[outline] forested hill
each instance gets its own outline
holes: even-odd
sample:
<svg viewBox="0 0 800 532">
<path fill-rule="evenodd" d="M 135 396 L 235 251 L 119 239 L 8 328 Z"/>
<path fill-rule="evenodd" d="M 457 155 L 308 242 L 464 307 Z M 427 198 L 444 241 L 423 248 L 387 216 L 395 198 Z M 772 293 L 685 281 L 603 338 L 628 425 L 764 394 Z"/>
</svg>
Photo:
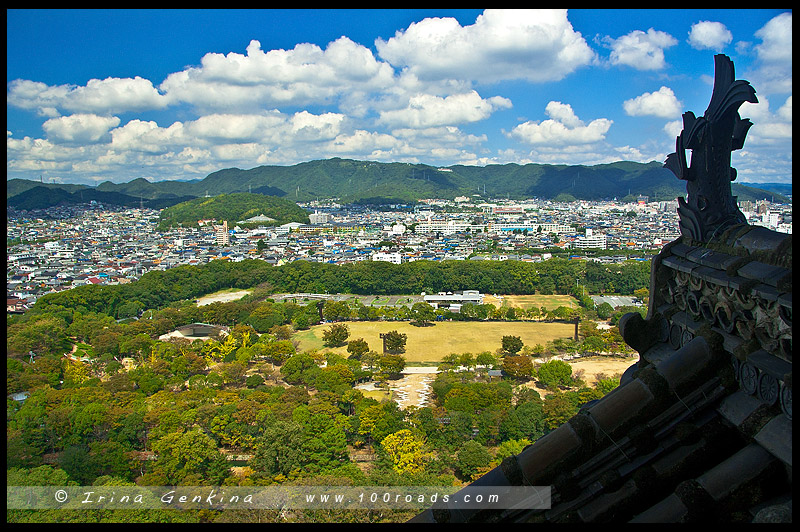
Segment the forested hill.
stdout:
<svg viewBox="0 0 800 532">
<path fill-rule="evenodd" d="M 119 194 L 145 200 L 151 200 L 191 196 L 198 197 L 244 192 L 280 197 L 299 202 L 322 198 L 340 198 L 342 202 L 367 201 L 404 202 L 427 198 L 451 198 L 474 195 L 520 199 L 534 197 L 569 201 L 574 199 L 597 200 L 617 198 L 635 199 L 638 195 L 646 195 L 652 200 L 672 200 L 686 194 L 685 183 L 679 180 L 659 162 L 644 163 L 622 162 L 590 166 L 577 165 L 511 164 L 480 166 L 457 165 L 444 168 L 423 164 L 389 163 L 333 158 L 306 162 L 290 166 L 261 166 L 246 170 L 232 168 L 215 171 L 202 180 L 149 182 L 141 179 L 119 184 L 105 182 L 90 190 Z M 773 199 L 779 202 L 790 202 L 779 194 L 733 183 L 733 193 L 741 200 Z M 41 184 L 36 182 L 15 179 L 7 182 L 7 204 L 30 195 L 29 189 Z"/>
<path fill-rule="evenodd" d="M 165 230 L 173 226 L 181 225 L 196 226 L 197 220 L 212 219 L 220 221 L 226 220 L 232 228 L 237 222 L 256 216 L 264 216 L 272 218 L 275 222 L 262 222 L 262 225 L 278 225 L 290 222 L 309 223 L 308 213 L 293 202 L 278 197 L 247 193 L 233 193 L 209 197 L 197 198 L 168 207 L 161 211 L 159 219 L 159 230 Z"/>
</svg>

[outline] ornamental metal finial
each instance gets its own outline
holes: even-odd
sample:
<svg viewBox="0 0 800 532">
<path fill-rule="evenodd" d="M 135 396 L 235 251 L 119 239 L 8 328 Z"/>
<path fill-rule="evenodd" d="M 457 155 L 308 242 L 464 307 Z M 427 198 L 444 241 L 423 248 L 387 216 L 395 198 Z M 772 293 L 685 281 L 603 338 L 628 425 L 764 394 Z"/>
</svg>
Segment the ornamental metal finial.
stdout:
<svg viewBox="0 0 800 532">
<path fill-rule="evenodd" d="M 743 148 L 746 133 L 752 125 L 750 119 L 742 119 L 737 111 L 743 102 L 758 103 L 754 89 L 747 80 L 735 80 L 733 61 L 723 53 L 715 56 L 715 75 L 711 101 L 703 117 L 698 118 L 690 111 L 683 114 L 683 129 L 676 141 L 676 151 L 667 157 L 664 166 L 669 169 L 680 179 L 687 181 L 687 200 L 680 196 L 678 211 L 681 234 L 697 241 L 706 241 L 729 226 L 746 223 L 746 219 L 738 207 L 730 185 L 736 178 L 736 170 L 730 166 L 732 151 Z M 685 149 L 692 150 L 691 165 L 687 167 Z"/>
</svg>

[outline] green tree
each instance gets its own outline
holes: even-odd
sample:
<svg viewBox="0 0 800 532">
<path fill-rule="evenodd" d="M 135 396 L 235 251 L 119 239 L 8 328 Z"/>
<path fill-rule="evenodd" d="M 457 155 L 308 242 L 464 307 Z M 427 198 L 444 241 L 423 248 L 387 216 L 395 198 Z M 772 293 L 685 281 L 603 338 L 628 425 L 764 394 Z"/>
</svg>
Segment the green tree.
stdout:
<svg viewBox="0 0 800 532">
<path fill-rule="evenodd" d="M 216 443 L 199 428 L 195 428 L 185 432 L 171 432 L 151 445 L 158 457 L 154 466 L 159 472 L 163 474 L 170 484 L 178 484 L 190 477 L 202 479 L 201 481 L 220 481 L 212 464 L 218 467 L 226 467 L 225 459 L 218 450 Z"/>
<path fill-rule="evenodd" d="M 7 329 L 7 347 L 10 354 L 26 355 L 30 352 L 39 355 L 55 354 L 60 355 L 69 351 L 70 342 L 67 337 L 67 324 L 62 318 L 49 314 L 40 314 L 22 322 L 12 324 Z"/>
<path fill-rule="evenodd" d="M 502 348 L 505 353 L 511 354 L 515 354 L 521 350 L 523 346 L 523 342 L 519 336 L 506 335 L 502 337 Z"/>
<path fill-rule="evenodd" d="M 288 477 L 293 471 L 300 471 L 306 459 L 303 455 L 303 446 L 305 439 L 302 426 L 294 421 L 278 421 L 265 429 L 262 436 L 256 442 L 254 455 L 250 463 L 257 476 L 264 477 L 270 477 L 280 474 Z"/>
<path fill-rule="evenodd" d="M 254 374 L 249 376 L 245 380 L 245 385 L 249 388 L 255 388 L 265 383 L 264 377 L 259 374 Z"/>
<path fill-rule="evenodd" d="M 471 440 L 463 443 L 456 453 L 456 464 L 462 477 L 468 480 L 472 480 L 482 472 L 482 470 L 488 466 L 492 457 L 488 450 L 482 445 L 476 441 Z"/>
<path fill-rule="evenodd" d="M 572 367 L 567 363 L 560 360 L 551 360 L 538 367 L 537 374 L 538 380 L 547 387 L 568 386 L 572 383 Z"/>
<path fill-rule="evenodd" d="M 564 393 L 556 392 L 547 395 L 544 400 L 542 408 L 544 415 L 544 421 L 548 429 L 554 429 L 566 422 L 578 412 L 578 407 L 572 403 Z"/>
<path fill-rule="evenodd" d="M 498 465 L 506 458 L 520 454 L 526 446 L 530 445 L 532 442 L 525 438 L 520 439 L 509 439 L 503 442 L 498 446 L 495 457 L 495 461 Z"/>
<path fill-rule="evenodd" d="M 599 305 L 596 308 L 598 318 L 605 320 L 610 318 L 614 311 L 613 307 L 609 303 L 604 302 Z"/>
<path fill-rule="evenodd" d="M 527 356 L 521 355 L 519 356 L 507 356 L 503 358 L 502 365 L 503 372 L 511 377 L 518 379 L 527 379 L 531 378 L 533 370 L 533 364 L 531 358 Z"/>
<path fill-rule="evenodd" d="M 489 352 L 487 350 L 486 352 L 482 352 L 477 355 L 475 361 L 477 365 L 481 366 L 490 367 L 494 366 L 497 362 L 496 357 Z"/>
<path fill-rule="evenodd" d="M 403 333 L 399 333 L 396 329 L 383 334 L 384 344 L 387 352 L 392 353 L 401 353 L 405 351 L 405 348 L 407 339 L 407 335 Z"/>
<path fill-rule="evenodd" d="M 359 338 L 348 342 L 347 351 L 352 359 L 360 360 L 365 353 L 369 351 L 369 346 L 363 338 Z"/>
<path fill-rule="evenodd" d="M 288 359 L 296 354 L 296 350 L 294 344 L 288 340 L 280 340 L 267 343 L 262 349 L 263 355 L 274 364 L 281 365 L 285 363 Z"/>
<path fill-rule="evenodd" d="M 582 350 L 586 352 L 597 353 L 604 351 L 605 347 L 605 343 L 602 338 L 598 335 L 594 335 L 585 338 L 581 345 Z"/>
<path fill-rule="evenodd" d="M 350 334 L 349 327 L 344 323 L 334 323 L 329 328 L 324 331 L 322 336 L 324 345 L 331 347 L 337 347 L 345 344 Z"/>
<path fill-rule="evenodd" d="M 91 462 L 88 447 L 81 445 L 74 445 L 66 448 L 60 454 L 58 463 L 61 469 L 67 472 L 70 478 L 80 485 L 90 485 L 97 475 L 94 465 Z"/>
<path fill-rule="evenodd" d="M 411 311 L 412 321 L 420 326 L 425 326 L 435 319 L 436 316 L 434 308 L 429 304 L 424 302 L 420 302 L 412 304 Z"/>
<path fill-rule="evenodd" d="M 390 354 L 384 354 L 378 360 L 378 366 L 380 371 L 391 377 L 400 375 L 406 365 L 406 361 L 404 357 L 400 355 Z"/>
<path fill-rule="evenodd" d="M 290 384 L 298 384 L 303 383 L 312 385 L 320 369 L 315 359 L 307 353 L 299 353 L 289 358 L 281 367 L 280 371 L 285 381 Z"/>
<path fill-rule="evenodd" d="M 602 374 L 597 374 L 594 386 L 603 396 L 609 393 L 619 386 L 620 382 L 620 376 L 616 375 L 611 377 L 607 377 Z"/>
<path fill-rule="evenodd" d="M 425 451 L 424 446 L 424 442 L 419 435 L 407 429 L 403 429 L 386 436 L 381 442 L 381 446 L 389 456 L 394 470 L 402 475 L 413 475 L 421 473 L 424 470 L 425 462 L 429 455 Z"/>
</svg>

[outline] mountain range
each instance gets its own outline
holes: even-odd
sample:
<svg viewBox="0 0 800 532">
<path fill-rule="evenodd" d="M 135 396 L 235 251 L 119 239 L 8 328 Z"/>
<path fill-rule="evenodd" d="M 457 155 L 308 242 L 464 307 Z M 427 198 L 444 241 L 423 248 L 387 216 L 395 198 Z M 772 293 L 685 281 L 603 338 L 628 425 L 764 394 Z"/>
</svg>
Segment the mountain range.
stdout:
<svg viewBox="0 0 800 532">
<path fill-rule="evenodd" d="M 686 193 L 685 185 L 660 163 L 619 162 L 590 166 L 577 165 L 515 164 L 476 166 L 455 165 L 443 168 L 423 164 L 391 163 L 333 158 L 306 162 L 288 166 L 261 166 L 246 170 L 230 168 L 217 171 L 200 180 L 150 182 L 142 178 L 125 183 L 104 182 L 94 187 L 86 185 L 42 183 L 23 179 L 7 180 L 7 206 L 22 209 L 44 208 L 60 204 L 94 201 L 130 206 L 167 207 L 193 198 L 243 192 L 275 196 L 298 202 L 327 198 L 339 198 L 340 202 L 384 203 L 411 202 L 425 198 L 450 198 L 477 195 L 484 197 L 518 199 L 534 197 L 567 201 L 578 199 L 593 200 L 645 196 L 653 200 L 672 200 Z M 779 202 L 791 202 L 774 188 L 769 190 L 733 183 L 733 193 L 741 200 L 773 199 Z"/>
</svg>

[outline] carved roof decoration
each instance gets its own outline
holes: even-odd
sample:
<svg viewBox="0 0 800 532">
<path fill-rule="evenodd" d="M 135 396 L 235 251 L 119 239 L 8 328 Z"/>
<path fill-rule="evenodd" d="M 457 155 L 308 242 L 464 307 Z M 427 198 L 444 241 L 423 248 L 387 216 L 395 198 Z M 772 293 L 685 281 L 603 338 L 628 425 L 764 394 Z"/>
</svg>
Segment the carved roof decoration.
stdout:
<svg viewBox="0 0 800 532">
<path fill-rule="evenodd" d="M 728 57 L 717 55 L 714 94 L 705 116 L 699 119 L 687 112 L 675 152 L 665 162 L 679 178 L 687 180 L 688 200 L 679 198 L 682 236 L 668 245 L 652 260 L 648 316 L 632 313 L 620 320 L 620 331 L 627 344 L 638 351 L 641 359 L 624 373 L 619 387 L 596 402 L 585 405 L 578 414 L 474 482 L 472 486 L 551 486 L 550 509 L 473 510 L 444 505 L 435 506 L 414 517 L 411 522 L 721 522 L 791 522 L 792 480 L 792 344 L 791 235 L 747 225 L 729 191 L 736 172 L 730 168 L 730 150 L 741 148 L 749 124 L 735 112 L 743 101 L 755 101 L 755 92 L 746 81 L 734 81 L 733 66 Z M 692 164 L 687 168 L 683 149 L 693 149 Z"/>
</svg>

